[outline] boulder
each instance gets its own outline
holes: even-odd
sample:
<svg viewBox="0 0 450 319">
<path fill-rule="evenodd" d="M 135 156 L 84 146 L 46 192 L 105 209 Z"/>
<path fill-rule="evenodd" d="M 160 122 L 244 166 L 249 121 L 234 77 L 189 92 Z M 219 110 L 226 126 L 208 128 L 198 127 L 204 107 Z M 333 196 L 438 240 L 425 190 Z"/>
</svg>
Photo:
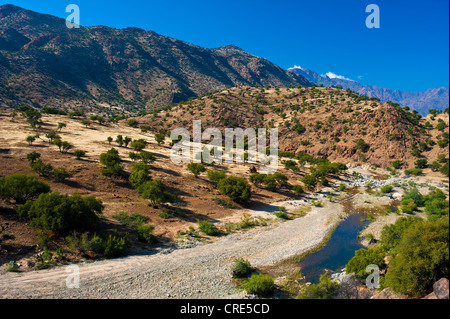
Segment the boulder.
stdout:
<svg viewBox="0 0 450 319">
<path fill-rule="evenodd" d="M 449 280 L 446 278 L 441 278 L 440 280 L 436 282 L 433 286 L 433 291 L 437 298 L 438 299 L 449 299 Z"/>
</svg>

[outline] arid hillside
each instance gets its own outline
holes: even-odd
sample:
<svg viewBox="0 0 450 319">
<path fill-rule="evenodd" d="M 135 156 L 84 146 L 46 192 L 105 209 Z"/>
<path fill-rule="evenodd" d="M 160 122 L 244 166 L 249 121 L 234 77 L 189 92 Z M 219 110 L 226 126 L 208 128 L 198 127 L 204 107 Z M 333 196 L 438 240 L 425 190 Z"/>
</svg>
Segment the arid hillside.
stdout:
<svg viewBox="0 0 450 319">
<path fill-rule="evenodd" d="M 116 29 L 103 26 L 83 27 L 76 29 L 67 29 L 64 19 L 27 10 L 11 5 L 2 5 L 0 9 L 0 106 L 14 107 L 23 104 L 38 106 L 49 106 L 67 109 L 82 108 L 89 111 L 100 112 L 107 114 L 136 113 L 141 110 L 158 108 L 175 103 L 213 91 L 236 85 L 272 85 L 276 86 L 303 85 L 311 85 L 306 79 L 281 68 L 267 60 L 253 55 L 231 45 L 213 49 L 208 49 L 137 28 Z"/>
<path fill-rule="evenodd" d="M 392 161 L 399 160 L 404 162 L 404 168 L 410 167 L 420 158 L 426 158 L 431 163 L 436 160 L 438 155 L 448 153 L 448 112 L 423 118 L 414 111 L 412 112 L 393 103 L 381 103 L 376 99 L 370 99 L 348 90 L 333 88 L 316 87 L 276 88 L 235 87 L 223 91 L 175 105 L 142 117 L 135 118 L 139 125 L 149 126 L 154 129 L 165 129 L 169 131 L 177 127 L 192 128 L 193 120 L 202 120 L 203 128 L 213 127 L 221 129 L 238 127 L 247 128 L 276 127 L 279 131 L 279 145 L 280 151 L 299 153 L 304 152 L 312 156 L 345 163 L 374 164 L 385 167 L 390 166 Z"/>
</svg>

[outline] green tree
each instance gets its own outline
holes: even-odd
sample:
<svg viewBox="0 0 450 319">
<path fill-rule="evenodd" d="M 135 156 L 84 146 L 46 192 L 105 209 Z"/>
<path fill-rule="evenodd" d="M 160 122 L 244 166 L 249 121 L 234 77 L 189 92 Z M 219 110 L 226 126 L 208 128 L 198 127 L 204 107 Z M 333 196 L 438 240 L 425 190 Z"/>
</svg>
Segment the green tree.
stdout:
<svg viewBox="0 0 450 319">
<path fill-rule="evenodd" d="M 389 287 L 395 292 L 409 295 L 415 297 L 421 297 L 432 291 L 432 285 L 438 280 L 443 277 L 448 278 L 449 272 L 449 220 L 447 216 L 433 221 L 425 221 L 414 223 L 406 230 L 398 244 L 394 249 L 394 253 L 390 262 L 388 271 L 385 277 L 385 285 Z"/>
<path fill-rule="evenodd" d="M 156 133 L 155 136 L 155 140 L 158 144 L 162 144 L 163 143 L 165 139 L 165 135 L 161 133 Z"/>
<path fill-rule="evenodd" d="M 0 197 L 5 201 L 9 201 L 14 200 L 18 204 L 22 204 L 29 200 L 32 200 L 38 198 L 40 194 L 47 193 L 50 191 L 50 186 L 44 182 L 39 181 L 35 176 L 28 176 L 24 174 L 15 174 L 8 176 L 4 177 L 0 177 Z"/>
<path fill-rule="evenodd" d="M 104 176 L 111 177 L 117 177 L 121 175 L 123 171 L 120 163 L 121 161 L 117 150 L 113 148 L 106 152 L 107 153 L 102 153 L 100 156 L 100 163 L 107 167 L 103 169 L 102 168 L 102 173 Z"/>
<path fill-rule="evenodd" d="M 142 151 L 147 145 L 147 142 L 145 140 L 141 139 L 137 140 L 133 140 L 135 141 L 131 142 L 130 146 L 138 152 Z"/>
<path fill-rule="evenodd" d="M 206 171 L 206 169 L 204 165 L 196 163 L 189 163 L 187 166 L 187 168 L 190 172 L 194 174 L 195 178 L 197 178 L 200 174 L 201 173 Z"/>
<path fill-rule="evenodd" d="M 66 234 L 72 231 L 78 231 L 82 232 L 90 230 L 94 224 L 98 219 L 98 214 L 102 214 L 103 206 L 101 201 L 92 196 L 87 196 L 83 197 L 77 194 L 70 196 L 57 193 L 46 193 L 42 194 L 34 201 L 29 200 L 23 205 L 19 205 L 18 212 L 21 217 L 29 219 L 32 226 L 40 228 L 45 231 L 50 230 L 62 234 Z"/>
<path fill-rule="evenodd" d="M 366 267 L 372 264 L 377 265 L 381 271 L 387 266 L 384 260 L 386 253 L 385 249 L 382 247 L 374 247 L 376 248 L 365 249 L 361 249 L 355 252 L 355 256 L 347 263 L 346 268 L 346 273 L 348 274 L 355 273 L 357 277 L 364 281 L 370 273 L 366 272 Z"/>
<path fill-rule="evenodd" d="M 243 178 L 232 176 L 220 180 L 217 186 L 220 192 L 225 195 L 229 197 L 233 201 L 243 204 L 247 203 L 250 199 L 251 195 L 251 187 L 249 183 Z"/>
<path fill-rule="evenodd" d="M 152 206 L 156 206 L 161 203 L 168 202 L 172 200 L 172 196 L 166 190 L 165 186 L 159 178 L 153 181 L 149 181 L 143 184 L 139 189 L 142 194 L 142 199 L 150 199 Z"/>
<path fill-rule="evenodd" d="M 226 173 L 223 171 L 211 170 L 207 172 L 207 175 L 209 179 L 217 184 L 219 181 L 225 178 L 226 178 Z"/>
<path fill-rule="evenodd" d="M 132 186 L 136 189 L 137 189 L 146 182 L 151 180 L 150 173 L 150 166 L 144 163 L 136 163 L 134 164 L 133 165 L 133 171 L 130 175 L 129 180 Z"/>
<path fill-rule="evenodd" d="M 73 173 L 68 172 L 65 168 L 56 168 L 53 170 L 53 174 L 54 176 L 56 181 L 61 182 L 65 181 L 68 177 L 69 178 L 73 176 Z"/>
<path fill-rule="evenodd" d="M 308 189 L 312 190 L 315 189 L 316 185 L 317 185 L 317 181 L 316 177 L 310 174 L 305 174 L 303 178 L 302 177 L 302 181 Z"/>
<path fill-rule="evenodd" d="M 34 151 L 32 152 L 27 154 L 27 159 L 30 163 L 34 163 L 35 161 L 41 157 L 41 154 Z"/>
<path fill-rule="evenodd" d="M 86 152 L 82 150 L 75 150 L 74 153 L 73 153 L 77 160 L 79 160 L 86 155 Z"/>
<path fill-rule="evenodd" d="M 333 282 L 327 274 L 320 275 L 320 281 L 318 284 L 314 284 L 307 287 L 304 292 L 300 293 L 298 297 L 300 299 L 331 299 L 337 296 L 340 288 L 340 284 L 336 282 Z"/>
</svg>

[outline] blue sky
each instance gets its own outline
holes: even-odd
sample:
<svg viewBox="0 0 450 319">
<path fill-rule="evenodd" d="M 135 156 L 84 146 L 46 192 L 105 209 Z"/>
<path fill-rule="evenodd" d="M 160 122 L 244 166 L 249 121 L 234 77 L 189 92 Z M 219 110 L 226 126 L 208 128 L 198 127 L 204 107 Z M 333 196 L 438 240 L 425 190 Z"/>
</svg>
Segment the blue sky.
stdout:
<svg viewBox="0 0 450 319">
<path fill-rule="evenodd" d="M 311 69 L 321 74 L 332 72 L 360 82 L 412 92 L 425 90 L 436 87 L 449 87 L 449 4 L 447 0 L 430 0 L 426 1 L 406 0 L 283 0 L 277 1 L 229 0 L 225 1 L 201 0 L 144 1 L 132 0 L 123 1 L 115 0 L 60 0 L 56 1 L 10 0 L 0 2 L 13 4 L 35 11 L 66 18 L 65 7 L 71 3 L 79 5 L 81 13 L 81 24 L 85 26 L 104 25 L 119 28 L 134 26 L 209 48 L 233 44 L 251 53 L 269 60 L 286 69 L 295 65 Z M 373 3 L 380 7 L 381 29 L 368 29 L 364 23 L 368 15 L 365 11 L 366 6 Z"/>
</svg>

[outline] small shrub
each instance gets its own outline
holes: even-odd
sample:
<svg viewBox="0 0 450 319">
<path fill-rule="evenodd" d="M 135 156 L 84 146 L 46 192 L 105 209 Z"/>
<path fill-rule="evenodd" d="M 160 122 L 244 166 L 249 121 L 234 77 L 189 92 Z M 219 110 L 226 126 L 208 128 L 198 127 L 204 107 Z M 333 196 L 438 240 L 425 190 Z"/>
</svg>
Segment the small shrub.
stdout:
<svg viewBox="0 0 450 319">
<path fill-rule="evenodd" d="M 242 258 L 234 259 L 234 263 L 232 271 L 232 277 L 235 278 L 243 278 L 250 274 L 253 270 L 251 266 L 250 262 Z"/>
<path fill-rule="evenodd" d="M 385 185 L 381 187 L 380 191 L 383 193 L 391 193 L 393 190 L 393 186 L 391 185 Z"/>
<path fill-rule="evenodd" d="M 210 236 L 216 236 L 220 234 L 219 230 L 215 227 L 215 225 L 210 222 L 206 221 L 198 221 L 198 225 L 201 232 L 202 231 L 205 235 Z"/>
<path fill-rule="evenodd" d="M 229 197 L 232 201 L 243 204 L 247 203 L 250 199 L 251 195 L 251 187 L 249 183 L 243 178 L 232 176 L 220 180 L 217 186 L 220 192 L 225 195 Z"/>
<path fill-rule="evenodd" d="M 6 201 L 14 200 L 18 204 L 23 204 L 29 200 L 37 199 L 41 194 L 50 192 L 50 186 L 44 182 L 39 181 L 35 176 L 28 176 L 24 174 L 16 174 L 0 178 L 0 198 Z"/>
<path fill-rule="evenodd" d="M 221 180 L 225 178 L 226 178 L 226 173 L 223 171 L 211 170 L 207 172 L 207 175 L 210 180 L 216 183 L 217 183 Z"/>
<path fill-rule="evenodd" d="M 139 240 L 145 243 L 153 243 L 157 241 L 156 237 L 152 234 L 154 230 L 154 226 L 150 224 L 145 224 L 147 225 L 141 224 L 143 225 L 138 226 L 137 231 L 137 235 Z"/>
<path fill-rule="evenodd" d="M 274 281 L 272 277 L 268 275 L 262 274 L 253 274 L 247 282 L 243 284 L 243 288 L 250 294 L 254 294 L 261 297 L 268 297 L 273 293 L 274 289 Z"/>
</svg>

